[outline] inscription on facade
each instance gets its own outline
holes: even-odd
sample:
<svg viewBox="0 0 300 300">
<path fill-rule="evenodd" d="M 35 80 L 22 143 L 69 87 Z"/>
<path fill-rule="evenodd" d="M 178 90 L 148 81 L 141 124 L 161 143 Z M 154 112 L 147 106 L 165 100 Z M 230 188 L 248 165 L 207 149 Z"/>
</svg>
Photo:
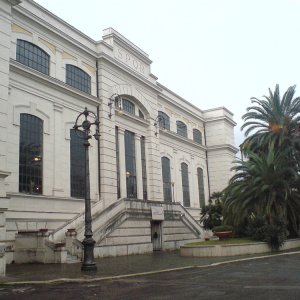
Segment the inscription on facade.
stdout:
<svg viewBox="0 0 300 300">
<path fill-rule="evenodd" d="M 152 220 L 164 220 L 164 208 L 162 207 L 152 206 L 151 208 L 152 216 Z"/>
<path fill-rule="evenodd" d="M 145 75 L 145 73 L 146 65 L 144 64 L 139 60 L 135 57 L 130 54 L 124 50 L 118 47 L 117 48 L 115 53 L 115 57 L 123 62 L 131 68 L 135 70 L 143 75 Z"/>
</svg>

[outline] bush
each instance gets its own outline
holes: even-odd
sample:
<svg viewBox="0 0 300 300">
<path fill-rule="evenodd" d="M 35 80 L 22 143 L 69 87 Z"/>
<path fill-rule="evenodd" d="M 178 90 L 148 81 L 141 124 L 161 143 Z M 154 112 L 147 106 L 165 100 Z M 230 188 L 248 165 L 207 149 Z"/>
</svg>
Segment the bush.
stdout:
<svg viewBox="0 0 300 300">
<path fill-rule="evenodd" d="M 248 225 L 246 231 L 247 236 L 259 241 L 264 241 L 265 237 L 265 228 L 264 228 L 267 224 L 267 223 L 264 217 L 259 216 L 255 216 L 257 217 L 250 218 L 248 222 Z"/>
<path fill-rule="evenodd" d="M 264 226 L 264 229 L 265 237 L 264 241 L 268 243 L 272 250 L 279 250 L 280 246 L 281 248 L 285 242 L 287 238 L 287 227 L 285 223 L 281 220 L 277 219 L 274 224 L 270 225 L 269 224 Z"/>
<path fill-rule="evenodd" d="M 248 235 L 254 239 L 259 241 L 263 241 L 268 243 L 272 250 L 278 250 L 284 244 L 288 234 L 287 227 L 286 223 L 282 219 L 277 218 L 273 220 L 272 224 L 268 224 L 267 220 L 263 217 L 256 217 L 249 220 L 247 231 Z"/>
</svg>

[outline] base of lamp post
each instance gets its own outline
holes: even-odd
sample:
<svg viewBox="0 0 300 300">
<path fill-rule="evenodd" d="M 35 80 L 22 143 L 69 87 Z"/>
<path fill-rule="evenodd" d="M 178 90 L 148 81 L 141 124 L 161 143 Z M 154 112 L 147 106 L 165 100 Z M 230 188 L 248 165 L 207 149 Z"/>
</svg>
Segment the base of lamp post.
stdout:
<svg viewBox="0 0 300 300">
<path fill-rule="evenodd" d="M 95 262 L 94 261 L 94 248 L 95 240 L 91 237 L 87 238 L 85 238 L 82 243 L 84 247 L 84 254 L 82 268 L 81 266 L 81 271 L 89 271 L 87 272 L 93 271 L 93 272 L 97 271 L 97 267 Z"/>
</svg>

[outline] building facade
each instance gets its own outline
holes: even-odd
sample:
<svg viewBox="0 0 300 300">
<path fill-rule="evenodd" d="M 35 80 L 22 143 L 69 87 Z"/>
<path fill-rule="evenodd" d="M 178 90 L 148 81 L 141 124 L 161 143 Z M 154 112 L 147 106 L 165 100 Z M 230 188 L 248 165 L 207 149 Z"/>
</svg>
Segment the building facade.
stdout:
<svg viewBox="0 0 300 300">
<path fill-rule="evenodd" d="M 233 129 L 235 125 L 232 113 L 224 107 L 207 110 L 201 110 L 159 83 L 151 71 L 151 61 L 147 54 L 112 28 L 104 29 L 102 41 L 96 42 L 31 0 L 0 0 L 0 78 L 0 198 L 1 230 L 0 241 L 6 245 L 7 262 L 16 261 L 26 261 L 26 246 L 19 241 L 48 230 L 44 242 L 48 245 L 65 242 L 66 232 L 73 230 L 78 234 L 66 247 L 69 253 L 77 245 L 78 253 L 83 235 L 85 176 L 84 147 L 82 141 L 73 128 L 77 117 L 86 108 L 99 116 L 100 126 L 100 140 L 90 139 L 90 191 L 92 207 L 94 238 L 96 242 L 95 256 L 123 255 L 148 252 L 161 249 L 172 249 L 189 240 L 203 238 L 202 229 L 199 223 L 200 209 L 208 200 L 211 193 L 220 191 L 226 186 L 231 175 L 230 169 L 236 152 Z"/>
</svg>

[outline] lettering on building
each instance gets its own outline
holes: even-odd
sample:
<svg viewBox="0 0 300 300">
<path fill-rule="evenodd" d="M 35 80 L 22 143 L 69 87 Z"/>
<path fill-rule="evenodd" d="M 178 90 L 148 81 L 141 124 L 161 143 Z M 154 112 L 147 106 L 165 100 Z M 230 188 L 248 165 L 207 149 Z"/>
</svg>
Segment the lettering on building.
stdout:
<svg viewBox="0 0 300 300">
<path fill-rule="evenodd" d="M 131 68 L 135 70 L 140 73 L 140 74 L 145 75 L 145 71 L 146 67 L 142 62 L 135 57 L 129 54 L 129 53 L 118 47 L 115 53 L 115 57 L 124 63 Z"/>
</svg>

